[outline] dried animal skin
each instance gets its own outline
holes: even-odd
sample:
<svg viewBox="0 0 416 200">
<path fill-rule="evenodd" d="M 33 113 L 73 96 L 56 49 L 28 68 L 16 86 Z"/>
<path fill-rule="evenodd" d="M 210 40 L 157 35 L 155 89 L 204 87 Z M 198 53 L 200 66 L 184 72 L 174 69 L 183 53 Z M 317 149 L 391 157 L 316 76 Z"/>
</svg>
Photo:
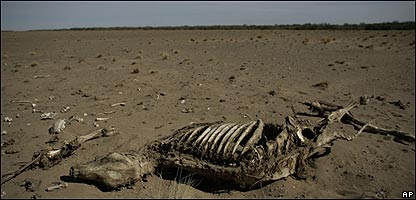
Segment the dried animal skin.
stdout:
<svg viewBox="0 0 416 200">
<path fill-rule="evenodd" d="M 264 181 L 277 180 L 296 173 L 298 160 L 308 155 L 308 147 L 300 148 L 295 144 L 287 145 L 294 141 L 300 141 L 297 134 L 286 129 L 265 140 L 264 126 L 271 126 L 259 120 L 239 124 L 231 123 L 221 124 L 215 123 L 210 125 L 204 124 L 194 124 L 182 129 L 160 141 L 156 141 L 147 145 L 139 151 L 127 154 L 112 154 L 85 164 L 72 167 L 69 174 L 74 178 L 81 180 L 97 181 L 111 189 L 119 187 L 138 180 L 147 173 L 153 173 L 156 166 L 176 166 L 200 174 L 215 176 L 231 181 L 249 186 L 260 180 Z M 283 144 L 275 147 L 279 149 L 270 153 L 266 151 L 268 142 L 276 142 L 280 139 L 284 139 Z M 216 155 L 218 146 L 223 146 L 221 153 Z M 284 137 L 276 137 L 280 134 L 287 135 Z M 145 170 L 139 166 L 146 166 Z M 275 152 L 281 152 L 280 156 Z M 294 120 L 287 120 L 288 123 Z"/>
<path fill-rule="evenodd" d="M 154 141 L 137 150 L 126 153 L 113 153 L 90 162 L 71 167 L 69 175 L 76 180 L 88 180 L 105 186 L 110 190 L 132 183 L 149 173 L 153 173 L 156 167 L 179 168 L 197 174 L 233 182 L 243 187 L 250 187 L 260 182 L 275 181 L 291 175 L 302 175 L 307 160 L 312 156 L 319 155 L 320 150 L 334 140 L 339 139 L 351 140 L 372 126 L 368 124 L 362 126 L 358 133 L 342 134 L 329 129 L 332 123 L 340 123 L 357 104 L 353 103 L 344 108 L 338 107 L 325 116 L 317 126 L 305 125 L 295 117 L 287 116 L 283 125 L 264 123 L 260 120 L 238 123 L 210 123 L 192 124 L 178 130 L 162 139 Z M 414 136 L 409 136 L 414 142 Z"/>
</svg>

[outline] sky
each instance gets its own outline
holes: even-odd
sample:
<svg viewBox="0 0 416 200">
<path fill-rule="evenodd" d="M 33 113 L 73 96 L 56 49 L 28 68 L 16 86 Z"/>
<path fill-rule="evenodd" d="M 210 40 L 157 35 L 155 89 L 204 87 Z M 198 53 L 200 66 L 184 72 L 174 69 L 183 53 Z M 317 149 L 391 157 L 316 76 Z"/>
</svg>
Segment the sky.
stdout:
<svg viewBox="0 0 416 200">
<path fill-rule="evenodd" d="M 152 1 L 132 2 L 110 2 L 106 1 L 100 2 L 43 2 L 29 1 L 25 2 L 17 1 L 1 1 L 1 30 L 12 30 L 16 31 L 44 29 L 54 29 L 80 27 L 115 27 L 127 26 L 131 27 L 144 26 L 223 25 L 264 25 L 287 24 L 323 23 L 338 24 L 351 23 L 349 24 L 386 22 L 397 21 L 415 21 L 415 1 L 410 1 L 352 2 L 310 2 L 272 2 L 268 1 L 262 2 L 257 1 L 253 2 L 245 1 L 238 2 L 234 1 L 227 2 L 223 1 L 198 1 L 156 2 Z"/>
</svg>

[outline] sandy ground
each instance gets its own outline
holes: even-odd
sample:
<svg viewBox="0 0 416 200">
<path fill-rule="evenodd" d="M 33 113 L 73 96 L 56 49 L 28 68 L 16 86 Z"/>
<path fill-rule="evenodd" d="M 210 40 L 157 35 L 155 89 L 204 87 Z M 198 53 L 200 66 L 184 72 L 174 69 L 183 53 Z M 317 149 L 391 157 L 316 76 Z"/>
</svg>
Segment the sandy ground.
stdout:
<svg viewBox="0 0 416 200">
<path fill-rule="evenodd" d="M 40 113 L 32 113 L 31 104 L 12 103 L 13 100 L 29 100 L 36 104 L 36 109 L 58 113 L 57 118 L 67 118 L 73 115 L 84 118 L 84 123 L 74 122 L 64 130 L 73 135 L 82 135 L 96 129 L 93 124 L 96 117 L 108 117 L 110 120 L 97 122 L 100 127 L 115 126 L 120 134 L 113 137 L 96 139 L 87 143 L 58 165 L 48 170 L 36 169 L 27 171 L 1 186 L 2 198 L 147 198 L 170 197 L 197 198 L 342 198 L 377 197 L 401 198 L 402 191 L 415 191 L 415 143 L 406 145 L 393 141 L 393 137 L 364 133 L 352 141 L 336 141 L 329 155 L 316 159 L 313 166 L 308 167 L 306 181 L 289 177 L 254 190 L 242 191 L 226 188 L 220 192 L 212 192 L 209 184 L 193 187 L 163 178 L 164 174 L 151 176 L 131 187 L 112 192 L 104 192 L 92 185 L 81 183 L 69 183 L 67 188 L 50 192 L 45 191 L 46 187 L 68 175 L 70 166 L 92 160 L 97 156 L 138 148 L 148 142 L 167 135 L 192 122 L 211 122 L 221 120 L 229 122 L 247 121 L 251 119 L 260 118 L 267 122 L 283 124 L 285 116 L 292 114 L 291 105 L 300 111 L 306 108 L 298 102 L 323 100 L 341 105 L 346 105 L 364 95 L 374 96 L 369 104 L 360 106 L 352 110 L 355 117 L 366 121 L 377 119 L 372 123 L 385 128 L 396 129 L 415 134 L 415 31 L 323 31 L 255 30 L 159 31 L 124 31 L 67 31 L 1 32 L 1 143 L 1 175 L 14 170 L 31 159 L 34 152 L 52 145 L 45 143 L 52 138 L 47 129 L 55 120 L 41 120 Z M 21 185 L 24 180 L 31 180 L 36 184 L 33 191 L 28 191 Z M 62 133 L 58 135 L 61 142 L 72 138 L 67 134 Z M 313 87 L 322 82 L 327 83 L 327 87 Z M 60 112 L 66 105 L 71 109 L 64 113 Z M 125 106 L 110 106 L 125 101 Z M 12 123 L 4 121 L 5 117 L 12 118 Z M 193 110 L 186 114 L 183 109 Z M 110 115 L 102 113 L 116 111 Z"/>
</svg>

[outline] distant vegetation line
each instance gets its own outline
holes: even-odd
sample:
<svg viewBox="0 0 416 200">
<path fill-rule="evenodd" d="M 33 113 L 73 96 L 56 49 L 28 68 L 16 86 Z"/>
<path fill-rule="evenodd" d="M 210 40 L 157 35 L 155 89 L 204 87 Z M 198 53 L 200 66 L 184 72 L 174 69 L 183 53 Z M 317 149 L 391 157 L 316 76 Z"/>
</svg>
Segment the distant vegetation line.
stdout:
<svg viewBox="0 0 416 200">
<path fill-rule="evenodd" d="M 77 30 L 85 31 L 92 30 L 415 30 L 415 22 L 410 21 L 406 22 L 401 22 L 393 21 L 395 22 L 372 23 L 348 24 L 346 23 L 341 25 L 325 23 L 317 24 L 309 24 L 311 23 L 303 24 L 279 25 L 220 25 L 198 26 L 166 26 L 154 27 L 150 26 L 142 27 L 94 27 L 78 28 L 60 29 L 30 30 L 33 31 L 54 31 Z"/>
</svg>

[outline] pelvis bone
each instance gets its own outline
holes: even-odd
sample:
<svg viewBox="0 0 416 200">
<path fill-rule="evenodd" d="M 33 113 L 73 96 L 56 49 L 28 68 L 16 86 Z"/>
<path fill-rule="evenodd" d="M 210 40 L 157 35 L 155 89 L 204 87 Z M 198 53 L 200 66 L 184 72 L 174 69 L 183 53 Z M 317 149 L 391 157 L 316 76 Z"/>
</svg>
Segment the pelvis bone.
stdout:
<svg viewBox="0 0 416 200">
<path fill-rule="evenodd" d="M 250 187 L 260 182 L 275 181 L 291 175 L 302 175 L 307 158 L 323 153 L 322 149 L 328 149 L 328 144 L 339 138 L 349 140 L 364 131 L 368 124 L 361 126 L 358 132 L 350 135 L 331 131 L 328 127 L 335 122 L 345 121 L 344 115 L 352 116 L 348 112 L 358 104 L 353 103 L 344 108 L 339 108 L 322 115 L 324 119 L 316 126 L 307 126 L 295 117 L 287 116 L 284 125 L 266 124 L 260 119 L 243 123 L 206 123 L 187 126 L 162 139 L 152 142 L 137 150 L 126 153 L 113 153 L 85 164 L 73 166 L 70 170 L 70 176 L 78 181 L 86 180 L 98 183 L 111 190 L 137 181 L 147 174 L 153 173 L 156 167 L 179 167 L 183 169 L 200 175 L 207 176 L 234 182 L 244 187 Z M 414 136 L 410 136 L 410 140 L 414 140 Z"/>
</svg>

